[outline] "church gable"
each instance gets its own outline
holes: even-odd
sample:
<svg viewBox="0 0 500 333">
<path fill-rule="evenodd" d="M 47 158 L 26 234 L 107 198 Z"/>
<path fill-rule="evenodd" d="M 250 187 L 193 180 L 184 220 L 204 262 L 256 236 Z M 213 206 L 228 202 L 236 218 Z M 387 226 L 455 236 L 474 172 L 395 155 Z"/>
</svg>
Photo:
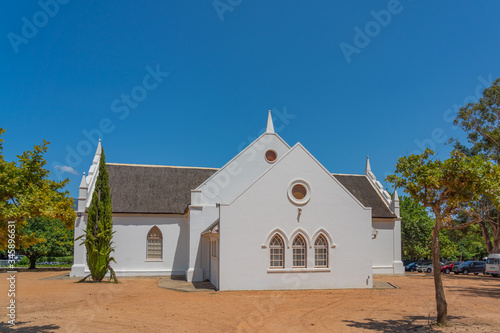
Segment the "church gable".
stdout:
<svg viewBox="0 0 500 333">
<path fill-rule="evenodd" d="M 278 135 L 274 131 L 271 115 L 269 112 L 267 131 L 258 138 L 229 162 L 197 188 L 196 191 L 201 192 L 201 205 L 213 205 L 217 203 L 227 203 L 233 201 L 243 190 L 249 186 L 262 174 L 276 163 L 284 155 L 290 150 L 290 146 Z"/>
<path fill-rule="evenodd" d="M 308 206 L 310 202 L 317 202 L 317 204 L 325 204 L 330 205 L 333 198 L 338 202 L 333 205 L 339 204 L 339 208 L 343 207 L 347 204 L 355 209 L 368 210 L 371 209 L 366 207 L 332 175 L 298 142 L 285 156 L 274 165 L 262 174 L 259 178 L 239 195 L 233 203 L 245 196 L 255 195 L 255 192 L 263 192 L 257 195 L 266 198 L 272 202 L 281 201 L 297 206 Z M 296 199 L 293 193 L 295 184 L 302 185 L 306 192 L 303 199 Z M 277 190 L 281 193 L 286 195 L 278 195 Z M 300 186 L 295 188 L 300 191 Z"/>
<path fill-rule="evenodd" d="M 370 287 L 370 283 L 366 279 L 371 273 L 372 268 L 371 251 L 371 208 L 365 207 L 339 182 L 301 145 L 297 144 L 283 157 L 229 204 L 220 206 L 220 241 L 225 250 L 220 257 L 220 287 L 225 290 L 256 289 L 288 289 L 292 287 L 283 282 L 291 280 L 297 274 L 301 274 L 300 285 L 293 285 L 297 289 L 308 289 L 325 287 L 360 288 Z M 315 249 L 318 244 L 324 244 L 324 253 L 329 259 L 321 263 L 316 260 Z M 275 252 L 276 246 L 280 248 L 277 263 Z M 236 279 L 236 271 L 239 276 L 245 276 L 244 280 Z M 299 256 L 297 250 L 298 246 L 302 249 Z M 354 257 L 357 265 L 351 265 Z M 315 273 L 309 278 L 308 273 Z"/>
</svg>

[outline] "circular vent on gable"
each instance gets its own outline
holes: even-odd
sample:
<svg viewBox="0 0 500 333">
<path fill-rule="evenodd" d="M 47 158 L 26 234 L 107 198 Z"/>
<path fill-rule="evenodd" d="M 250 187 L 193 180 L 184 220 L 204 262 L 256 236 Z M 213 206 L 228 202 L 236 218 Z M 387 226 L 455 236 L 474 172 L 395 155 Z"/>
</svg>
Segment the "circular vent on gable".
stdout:
<svg viewBox="0 0 500 333">
<path fill-rule="evenodd" d="M 270 149 L 266 151 L 265 156 L 266 160 L 271 163 L 273 163 L 275 162 L 277 158 L 277 154 L 275 150 Z"/>
<path fill-rule="evenodd" d="M 298 205 L 303 205 L 307 203 L 310 199 L 311 197 L 311 189 L 308 183 L 302 180 L 295 180 L 289 185 L 288 192 L 288 196 L 290 200 L 294 203 Z"/>
</svg>

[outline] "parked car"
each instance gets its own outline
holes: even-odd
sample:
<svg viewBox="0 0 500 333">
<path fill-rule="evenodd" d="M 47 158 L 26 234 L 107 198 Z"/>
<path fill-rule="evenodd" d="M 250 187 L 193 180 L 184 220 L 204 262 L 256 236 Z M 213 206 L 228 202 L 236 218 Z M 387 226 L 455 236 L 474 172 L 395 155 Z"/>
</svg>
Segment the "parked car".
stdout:
<svg viewBox="0 0 500 333">
<path fill-rule="evenodd" d="M 445 273 L 446 274 L 450 274 L 450 273 L 453 269 L 454 266 L 459 265 L 463 263 L 462 261 L 449 261 L 445 263 L 441 266 L 441 272 Z"/>
<path fill-rule="evenodd" d="M 498 277 L 500 274 L 500 254 L 490 254 L 487 259 L 486 264 L 485 274 L 490 274 L 494 277 Z"/>
<path fill-rule="evenodd" d="M 480 273 L 485 273 L 485 267 L 486 263 L 482 261 L 467 261 L 459 265 L 454 266 L 452 271 L 456 274 L 462 273 L 466 275 L 470 273 L 475 273 L 473 274 L 478 275 Z"/>
<path fill-rule="evenodd" d="M 418 272 L 422 272 L 429 273 L 433 272 L 433 264 L 431 261 L 430 263 L 426 263 L 418 266 L 417 269 Z M 444 264 L 440 262 L 440 265 Z"/>
<path fill-rule="evenodd" d="M 405 267 L 405 271 L 414 272 L 418 269 L 417 268 L 418 264 L 416 262 L 412 262 L 414 263 L 411 263 L 406 266 Z"/>
</svg>

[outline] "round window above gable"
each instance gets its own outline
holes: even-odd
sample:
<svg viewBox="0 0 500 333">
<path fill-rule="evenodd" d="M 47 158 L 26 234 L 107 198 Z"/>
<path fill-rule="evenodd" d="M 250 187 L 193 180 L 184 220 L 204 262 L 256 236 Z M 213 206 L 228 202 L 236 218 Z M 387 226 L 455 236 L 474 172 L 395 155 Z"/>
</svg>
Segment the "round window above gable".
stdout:
<svg viewBox="0 0 500 333">
<path fill-rule="evenodd" d="M 308 183 L 302 180 L 295 180 L 289 185 L 288 192 L 288 196 L 290 200 L 294 203 L 298 205 L 303 205 L 307 203 L 310 199 L 311 197 L 311 189 Z"/>
<path fill-rule="evenodd" d="M 277 158 L 277 154 L 275 150 L 270 149 L 266 151 L 265 156 L 266 160 L 271 163 L 273 163 L 275 162 Z"/>
</svg>

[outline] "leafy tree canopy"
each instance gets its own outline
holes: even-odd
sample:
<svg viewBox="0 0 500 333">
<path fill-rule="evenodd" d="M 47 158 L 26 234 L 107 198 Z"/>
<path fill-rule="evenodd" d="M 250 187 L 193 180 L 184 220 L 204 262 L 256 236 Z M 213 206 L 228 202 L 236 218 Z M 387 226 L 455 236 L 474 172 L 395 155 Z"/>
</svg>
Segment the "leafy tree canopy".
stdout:
<svg viewBox="0 0 500 333">
<path fill-rule="evenodd" d="M 16 231 L 15 248 L 27 248 L 42 241 L 33 233 L 28 235 L 25 231 L 29 218 L 44 217 L 61 220 L 67 228 L 72 228 L 76 217 L 68 191 L 63 191 L 69 180 L 59 181 L 53 181 L 49 179 L 50 172 L 44 168 L 46 161 L 42 155 L 48 150 L 48 143 L 45 139 L 41 145 L 35 145 L 31 151 L 27 151 L 18 156 L 18 161 L 6 162 L 3 155 L 3 139 L 0 138 L 0 251 L 8 248 L 8 221 L 15 221 Z M 0 128 L 0 136 L 6 131 Z"/>
<path fill-rule="evenodd" d="M 483 91 L 483 96 L 475 103 L 470 103 L 460 109 L 454 122 L 454 124 L 462 128 L 467 134 L 469 142 L 472 146 L 469 151 L 473 154 L 482 154 L 490 158 L 498 163 L 500 162 L 500 77 L 492 85 Z M 464 150 L 466 147 L 456 142 L 456 146 Z"/>
<path fill-rule="evenodd" d="M 500 184 L 500 168 L 479 156 L 467 156 L 456 150 L 452 152 L 450 158 L 443 161 L 434 158 L 434 151 L 427 149 L 423 154 L 400 157 L 396 165 L 396 174 L 387 177 L 387 181 L 393 183 L 396 187 L 400 187 L 416 201 L 431 209 L 435 218 L 432 235 L 432 253 L 438 324 L 447 324 L 447 306 L 440 271 L 440 244 L 439 237 L 441 229 L 446 228 L 452 229 L 465 227 L 457 217 L 461 214 L 466 214 L 473 209 L 468 203 L 477 200 L 483 195 L 487 195 L 494 202 L 500 202 L 499 188 Z"/>
<path fill-rule="evenodd" d="M 28 237 L 33 236 L 41 242 L 27 248 L 23 248 L 19 251 L 26 255 L 30 261 L 30 268 L 35 269 L 35 264 L 37 259 L 43 256 L 67 256 L 72 254 L 73 246 L 73 230 L 66 228 L 63 222 L 59 219 L 55 219 L 35 217 L 36 218 L 29 219 L 24 231 Z"/>
<path fill-rule="evenodd" d="M 434 220 L 429 215 L 425 207 L 410 197 L 402 196 L 400 199 L 400 206 L 402 225 L 402 247 L 403 257 L 406 259 L 412 259 L 429 258 L 431 255 L 431 238 L 432 228 L 434 224 Z"/>
<path fill-rule="evenodd" d="M 483 96 L 475 103 L 470 103 L 460 109 L 455 119 L 454 123 L 463 129 L 467 134 L 468 144 L 460 143 L 457 139 L 453 140 L 456 148 L 471 156 L 475 155 L 479 155 L 500 165 L 500 77 L 489 87 L 483 91 Z M 484 196 L 471 204 L 475 214 L 466 216 L 471 222 L 476 223 L 480 226 L 485 245 L 488 253 L 500 253 L 500 216 L 498 203 L 493 202 L 489 196 Z"/>
</svg>

